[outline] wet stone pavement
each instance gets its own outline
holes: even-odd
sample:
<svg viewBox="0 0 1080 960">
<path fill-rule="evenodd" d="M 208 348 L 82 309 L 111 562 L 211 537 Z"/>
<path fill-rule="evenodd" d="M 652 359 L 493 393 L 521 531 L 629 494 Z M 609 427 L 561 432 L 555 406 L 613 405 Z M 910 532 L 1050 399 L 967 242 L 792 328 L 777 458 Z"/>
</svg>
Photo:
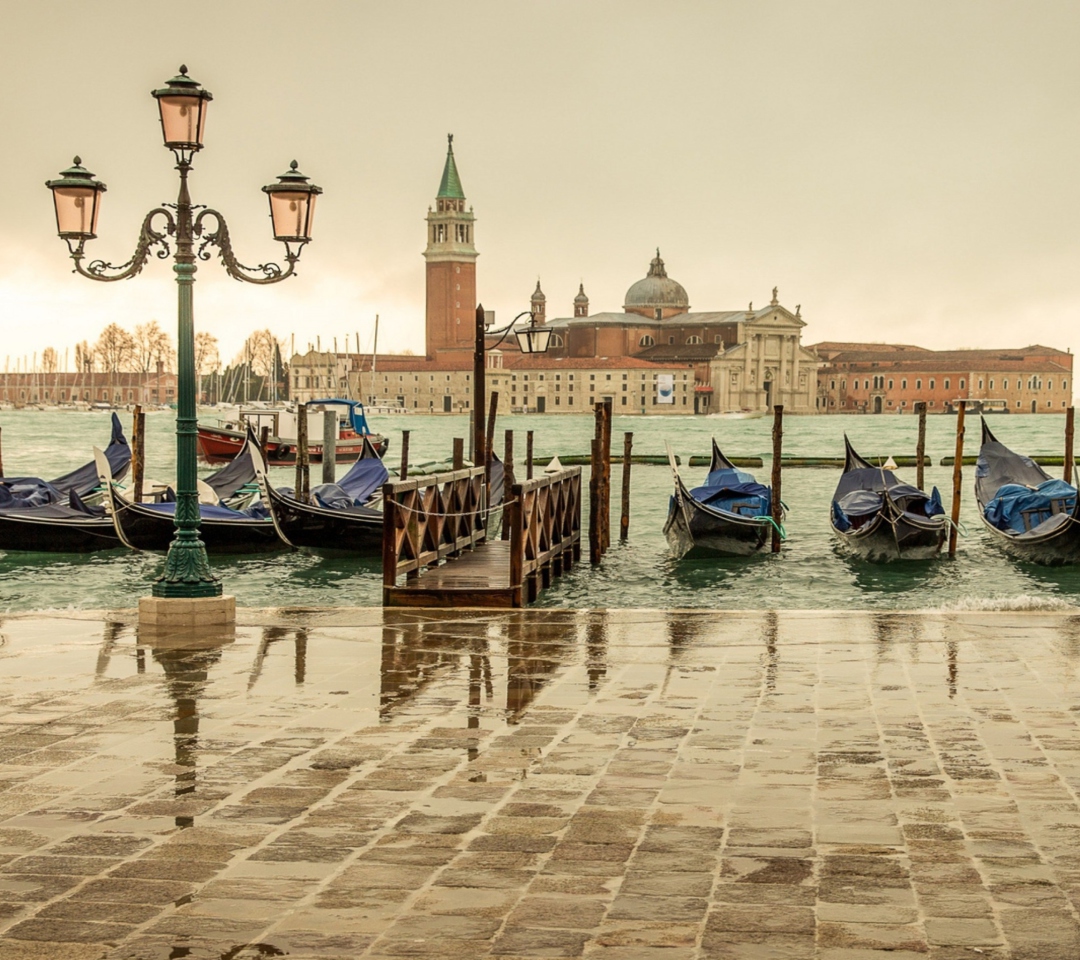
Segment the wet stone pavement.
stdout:
<svg viewBox="0 0 1080 960">
<path fill-rule="evenodd" d="M 0 631 L 0 960 L 125 960 L 373 957 L 844 960 L 1074 959 L 1080 955 L 1080 618 L 1063 613 L 902 613 L 646 611 L 404 612 L 359 610 L 243 612 L 234 634 L 196 638 L 139 636 L 129 617 L 6 617 Z"/>
</svg>

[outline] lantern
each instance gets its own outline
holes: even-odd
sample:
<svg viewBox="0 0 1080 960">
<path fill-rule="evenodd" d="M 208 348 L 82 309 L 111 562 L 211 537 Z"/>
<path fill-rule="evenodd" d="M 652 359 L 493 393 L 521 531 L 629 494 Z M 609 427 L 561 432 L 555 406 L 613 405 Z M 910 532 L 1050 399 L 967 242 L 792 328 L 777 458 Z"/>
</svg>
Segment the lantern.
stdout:
<svg viewBox="0 0 1080 960">
<path fill-rule="evenodd" d="M 207 106 L 213 96 L 187 75 L 187 67 L 181 64 L 179 75 L 168 81 L 166 86 L 151 93 L 158 103 L 165 146 L 175 151 L 194 153 L 202 148 Z"/>
<path fill-rule="evenodd" d="M 81 165 L 81 157 L 75 156 L 74 165 L 61 173 L 59 179 L 47 181 L 46 185 L 53 193 L 58 233 L 62 239 L 83 241 L 95 238 L 99 211 L 101 194 L 105 192 L 107 185 L 94 179 L 94 175 Z"/>
<path fill-rule="evenodd" d="M 304 243 L 310 241 L 316 197 L 323 192 L 321 188 L 308 182 L 308 178 L 298 171 L 298 163 L 293 160 L 288 171 L 278 177 L 278 183 L 267 185 L 262 188 L 269 198 L 274 237 L 277 241 Z"/>
</svg>

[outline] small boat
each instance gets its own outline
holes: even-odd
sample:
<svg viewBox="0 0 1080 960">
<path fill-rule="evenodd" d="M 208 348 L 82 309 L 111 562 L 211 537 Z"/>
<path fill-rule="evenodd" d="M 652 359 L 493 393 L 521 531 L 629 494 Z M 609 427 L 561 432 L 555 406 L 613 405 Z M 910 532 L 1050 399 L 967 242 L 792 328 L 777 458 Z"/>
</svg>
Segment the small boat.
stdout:
<svg viewBox="0 0 1080 960">
<path fill-rule="evenodd" d="M 669 512 L 663 531 L 675 559 L 717 556 L 748 556 L 762 549 L 771 538 L 773 523 L 771 516 L 772 497 L 770 488 L 757 482 L 754 476 L 738 469 L 722 454 L 714 439 L 710 469 L 704 485 L 688 490 L 679 475 L 670 446 L 668 452 L 674 478 L 675 489 L 669 504 Z"/>
<path fill-rule="evenodd" d="M 348 472 L 336 483 L 321 484 L 310 490 L 310 502 L 300 501 L 291 487 L 274 488 L 263 470 L 259 469 L 259 482 L 266 511 L 281 539 L 291 546 L 322 552 L 344 553 L 373 557 L 381 556 L 383 531 L 383 512 L 381 503 L 375 506 L 368 505 L 380 491 L 389 474 L 373 444 L 365 438 L 361 454 Z"/>
<path fill-rule="evenodd" d="M 1060 565 L 1080 562 L 1080 499 L 1077 495 L 1077 487 L 1062 479 L 1052 478 L 1030 458 L 1016 453 L 995 439 L 983 418 L 982 423 L 982 442 L 976 465 L 975 492 L 983 524 L 996 542 L 1014 557 L 1042 565 Z"/>
<path fill-rule="evenodd" d="M 121 543 L 104 508 L 87 504 L 86 499 L 94 495 L 99 483 L 97 462 L 93 461 L 74 471 L 49 481 L 32 478 L 0 478 L 0 551 L 65 552 L 79 553 L 120 547 Z M 103 455 L 105 468 L 114 481 L 123 479 L 129 468 L 131 452 L 115 412 L 112 417 L 112 434 L 110 442 Z"/>
<path fill-rule="evenodd" d="M 230 462 L 240 451 L 244 444 L 246 429 L 250 426 L 259 436 L 264 426 L 269 432 L 264 446 L 267 461 L 270 466 L 290 465 L 296 463 L 297 429 L 297 416 L 294 409 L 240 408 L 235 417 L 218 426 L 198 424 L 198 457 L 208 463 Z M 335 451 L 335 462 L 352 462 L 362 454 L 364 439 L 371 443 L 380 456 L 384 456 L 390 443 L 386 437 L 370 432 L 363 404 L 358 401 L 329 398 L 309 401 L 307 407 L 340 407 L 338 438 Z M 322 463 L 323 451 L 321 423 L 309 417 L 309 463 Z"/>
<path fill-rule="evenodd" d="M 222 502 L 216 504 L 201 502 L 199 535 L 208 552 L 241 554 L 285 549 L 286 545 L 278 536 L 272 520 L 260 514 L 259 505 L 243 511 L 233 509 Z M 174 538 L 176 502 L 171 500 L 153 503 L 136 503 L 126 498 L 115 486 L 109 485 L 105 504 L 120 541 L 129 548 L 147 551 L 166 551 Z M 249 462 L 237 464 L 235 474 L 227 485 L 222 483 L 222 491 L 250 473 L 253 478 L 263 465 L 261 453 L 250 431 L 240 454 Z M 207 490 L 214 490 L 209 478 L 200 488 L 201 496 L 207 500 Z"/>
<path fill-rule="evenodd" d="M 950 528 L 936 487 L 929 495 L 912 485 L 904 483 L 889 468 L 873 465 L 858 455 L 845 434 L 846 456 L 844 470 L 832 499 L 831 518 L 832 528 L 843 547 L 861 559 L 874 562 L 932 559 L 939 554 Z"/>
<path fill-rule="evenodd" d="M 767 411 L 763 410 L 753 410 L 746 409 L 737 411 L 730 411 L 706 415 L 706 419 L 738 420 L 759 419 L 765 417 Z"/>
</svg>

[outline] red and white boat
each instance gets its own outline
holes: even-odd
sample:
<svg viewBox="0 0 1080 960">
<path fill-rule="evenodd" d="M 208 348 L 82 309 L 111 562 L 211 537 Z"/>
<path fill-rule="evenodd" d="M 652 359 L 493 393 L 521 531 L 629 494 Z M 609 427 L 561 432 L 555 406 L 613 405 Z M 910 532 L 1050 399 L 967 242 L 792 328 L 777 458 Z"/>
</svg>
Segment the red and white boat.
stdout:
<svg viewBox="0 0 1080 960">
<path fill-rule="evenodd" d="M 213 426 L 199 423 L 197 441 L 199 459 L 214 465 L 231 461 L 244 446 L 248 424 L 261 439 L 265 427 L 268 433 L 265 448 L 269 466 L 294 465 L 297 457 L 297 415 L 293 409 L 240 408 L 235 419 Z M 308 401 L 308 414 L 331 408 L 341 408 L 338 417 L 338 434 L 335 450 L 335 462 L 353 462 L 362 454 L 364 439 L 368 440 L 382 458 L 388 447 L 388 438 L 370 431 L 362 404 L 358 401 L 338 399 Z M 323 449 L 321 422 L 309 417 L 308 460 L 312 463 L 322 463 Z"/>
</svg>

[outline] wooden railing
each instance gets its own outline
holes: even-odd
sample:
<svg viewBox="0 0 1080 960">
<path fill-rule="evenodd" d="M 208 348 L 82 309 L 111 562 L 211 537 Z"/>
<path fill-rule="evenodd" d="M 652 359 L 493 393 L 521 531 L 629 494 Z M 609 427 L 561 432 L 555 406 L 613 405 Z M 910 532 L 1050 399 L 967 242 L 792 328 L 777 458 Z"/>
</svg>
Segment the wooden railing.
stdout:
<svg viewBox="0 0 1080 960">
<path fill-rule="evenodd" d="M 581 467 L 574 467 L 512 485 L 506 509 L 509 518 L 510 536 L 510 584 L 515 593 L 515 607 L 534 601 L 541 590 L 549 587 L 553 578 L 569 570 L 581 555 Z"/>
<path fill-rule="evenodd" d="M 399 576 L 403 574 L 409 579 L 418 578 L 421 568 L 433 566 L 474 546 L 486 538 L 486 492 L 484 467 L 472 467 L 445 473 L 385 483 L 383 487 L 383 572 L 384 592 L 395 587 Z"/>
</svg>

